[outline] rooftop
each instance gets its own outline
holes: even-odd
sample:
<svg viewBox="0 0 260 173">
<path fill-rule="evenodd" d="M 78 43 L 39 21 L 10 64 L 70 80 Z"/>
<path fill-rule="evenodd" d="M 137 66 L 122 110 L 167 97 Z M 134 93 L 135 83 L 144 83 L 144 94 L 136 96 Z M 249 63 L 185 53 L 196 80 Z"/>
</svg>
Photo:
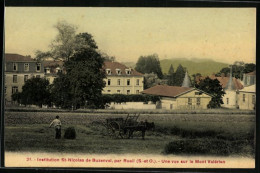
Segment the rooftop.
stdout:
<svg viewBox="0 0 260 173">
<path fill-rule="evenodd" d="M 119 75 L 117 72 L 117 69 L 121 71 L 121 74 L 120 75 L 126 75 L 139 76 L 143 76 L 143 74 L 138 72 L 131 68 L 129 68 L 126 66 L 118 62 L 105 61 L 104 63 L 104 67 L 103 67 L 105 70 L 108 69 L 110 70 L 110 74 L 113 75 Z M 131 70 L 131 73 L 129 74 L 126 73 L 126 70 Z"/>
<path fill-rule="evenodd" d="M 20 62 L 29 61 L 27 62 L 31 61 L 35 61 L 35 59 L 32 59 L 31 56 L 25 56 L 17 54 L 7 53 L 5 55 L 5 61 L 8 62 Z"/>
<path fill-rule="evenodd" d="M 182 87 L 176 86 L 160 85 L 156 85 L 156 86 L 149 88 L 141 92 L 144 94 L 148 94 L 162 96 L 171 97 L 175 97 L 181 94 L 186 93 L 186 92 L 194 89 L 195 88 Z"/>
</svg>

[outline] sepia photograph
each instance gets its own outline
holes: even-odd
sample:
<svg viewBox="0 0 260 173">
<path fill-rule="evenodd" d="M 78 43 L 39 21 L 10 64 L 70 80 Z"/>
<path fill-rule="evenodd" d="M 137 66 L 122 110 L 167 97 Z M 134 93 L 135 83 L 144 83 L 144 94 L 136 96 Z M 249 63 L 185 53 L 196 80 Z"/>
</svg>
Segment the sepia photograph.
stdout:
<svg viewBox="0 0 260 173">
<path fill-rule="evenodd" d="M 4 76 L 4 157 L 5 167 L 112 168 L 255 168 L 256 128 L 256 8 L 195 8 L 87 7 L 12 7 L 5 7 Z"/>
</svg>

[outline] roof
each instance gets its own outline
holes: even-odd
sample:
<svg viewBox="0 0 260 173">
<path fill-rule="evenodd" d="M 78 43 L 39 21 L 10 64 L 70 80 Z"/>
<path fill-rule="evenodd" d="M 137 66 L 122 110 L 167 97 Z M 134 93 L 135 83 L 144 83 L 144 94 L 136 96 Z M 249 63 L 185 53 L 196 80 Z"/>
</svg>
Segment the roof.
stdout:
<svg viewBox="0 0 260 173">
<path fill-rule="evenodd" d="M 5 61 L 8 62 L 18 62 L 31 61 L 35 61 L 35 59 L 32 59 L 31 56 L 25 56 L 17 54 L 6 53 L 5 56 Z"/>
<path fill-rule="evenodd" d="M 252 72 L 246 73 L 246 75 L 256 75 L 256 70 L 255 70 Z"/>
<path fill-rule="evenodd" d="M 121 74 L 119 75 L 127 75 L 126 73 L 126 69 L 130 69 L 131 71 L 130 77 L 131 75 L 134 76 L 143 76 L 143 74 L 138 72 L 133 69 L 126 66 L 118 62 L 105 61 L 104 64 L 103 68 L 106 69 L 110 69 L 111 71 L 111 75 L 118 75 L 116 71 L 116 69 L 120 69 L 121 70 Z"/>
<path fill-rule="evenodd" d="M 212 76 L 206 76 L 213 80 L 216 79 L 220 82 L 220 84 L 224 90 L 227 86 L 230 78 L 231 77 L 217 77 L 214 75 L 210 75 Z M 240 80 L 235 78 L 234 76 L 232 79 L 234 86 L 235 89 L 238 90 L 242 89 L 243 87 L 243 86 Z M 207 77 L 201 77 L 198 79 L 203 80 Z"/>
<path fill-rule="evenodd" d="M 64 63 L 65 62 L 59 61 L 43 61 L 44 68 L 45 67 L 58 67 L 58 66 L 62 67 Z"/>
<path fill-rule="evenodd" d="M 196 88 L 183 87 L 175 86 L 161 85 L 157 85 L 155 86 L 150 88 L 143 91 L 141 92 L 144 94 L 156 95 L 161 96 L 172 97 L 176 97 L 182 94 L 195 89 Z"/>
<path fill-rule="evenodd" d="M 253 85 L 249 86 L 242 88 L 244 89 L 239 90 L 239 92 L 256 92 L 256 85 L 255 84 Z"/>
</svg>

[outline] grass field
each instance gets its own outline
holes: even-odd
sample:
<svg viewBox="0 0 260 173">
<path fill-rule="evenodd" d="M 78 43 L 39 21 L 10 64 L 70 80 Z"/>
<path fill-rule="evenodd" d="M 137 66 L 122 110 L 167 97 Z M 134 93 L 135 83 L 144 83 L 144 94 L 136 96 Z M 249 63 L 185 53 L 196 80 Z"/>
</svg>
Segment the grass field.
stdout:
<svg viewBox="0 0 260 173">
<path fill-rule="evenodd" d="M 73 113 L 57 112 L 53 113 L 49 112 L 6 112 L 5 119 L 5 147 L 6 151 L 33 151 L 56 152 L 70 152 L 103 154 L 108 153 L 161 154 L 169 153 L 176 154 L 236 155 L 254 157 L 254 148 L 253 144 L 254 136 L 255 116 L 251 114 L 232 114 L 228 115 L 218 114 L 141 114 L 139 121 L 146 120 L 154 122 L 156 127 L 154 131 L 148 131 L 144 140 L 137 136 L 132 139 L 113 139 L 106 135 L 106 130 L 101 126 L 92 126 L 90 122 L 98 120 L 104 120 L 110 117 L 121 117 L 125 118 L 127 114 L 95 113 Z M 56 141 L 54 138 L 55 133 L 53 128 L 48 128 L 50 122 L 54 119 L 56 115 L 59 115 L 62 122 L 62 135 L 64 135 L 64 130 L 68 127 L 75 127 L 77 135 L 76 140 L 61 139 Z"/>
</svg>

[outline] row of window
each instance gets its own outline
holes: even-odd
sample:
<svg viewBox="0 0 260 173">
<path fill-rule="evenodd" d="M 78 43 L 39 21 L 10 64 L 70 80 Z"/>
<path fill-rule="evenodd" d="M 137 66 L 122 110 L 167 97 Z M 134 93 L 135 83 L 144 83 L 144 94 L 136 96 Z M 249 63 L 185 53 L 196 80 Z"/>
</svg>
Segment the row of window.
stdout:
<svg viewBox="0 0 260 173">
<path fill-rule="evenodd" d="M 196 105 L 199 106 L 201 105 L 201 98 L 196 98 Z M 192 105 L 192 101 L 193 99 L 192 98 L 188 98 L 188 105 Z"/>
<path fill-rule="evenodd" d="M 24 63 L 24 71 L 29 71 L 30 69 L 30 64 L 28 63 Z M 41 63 L 36 63 L 36 71 L 39 72 L 41 71 Z M 13 71 L 18 71 L 18 63 L 13 63 Z"/>
<path fill-rule="evenodd" d="M 256 100 L 255 95 L 252 95 L 252 104 L 255 104 Z M 246 98 L 246 94 L 243 94 L 243 100 L 242 98 L 243 102 L 245 102 Z"/>
<path fill-rule="evenodd" d="M 18 76 L 17 75 L 13 75 L 13 83 L 18 83 Z M 29 76 L 30 75 L 24 75 L 24 82 L 26 82 L 28 80 Z M 36 75 L 36 78 L 40 78 L 40 75 Z"/>
<path fill-rule="evenodd" d="M 122 73 L 121 69 L 116 69 L 116 73 L 117 75 L 121 75 Z M 106 69 L 106 71 L 107 75 L 111 75 L 112 73 L 111 69 Z M 131 69 L 125 69 L 126 74 L 129 75 L 131 74 Z"/>
<path fill-rule="evenodd" d="M 136 79 L 136 85 L 139 86 L 140 84 L 140 79 Z M 107 84 L 107 86 L 110 86 L 111 84 L 111 79 L 108 79 Z M 121 84 L 121 80 L 119 79 L 117 79 L 117 85 L 120 86 Z M 127 80 L 127 86 L 130 86 L 131 84 L 130 80 L 131 81 L 132 80 L 128 79 Z"/>
<path fill-rule="evenodd" d="M 136 90 L 135 94 L 139 94 L 141 92 L 138 90 Z M 117 94 L 121 94 L 121 90 L 117 90 Z M 127 90 L 127 94 L 131 94 L 131 90 Z M 111 93 L 111 90 L 107 90 L 108 93 Z"/>
</svg>

